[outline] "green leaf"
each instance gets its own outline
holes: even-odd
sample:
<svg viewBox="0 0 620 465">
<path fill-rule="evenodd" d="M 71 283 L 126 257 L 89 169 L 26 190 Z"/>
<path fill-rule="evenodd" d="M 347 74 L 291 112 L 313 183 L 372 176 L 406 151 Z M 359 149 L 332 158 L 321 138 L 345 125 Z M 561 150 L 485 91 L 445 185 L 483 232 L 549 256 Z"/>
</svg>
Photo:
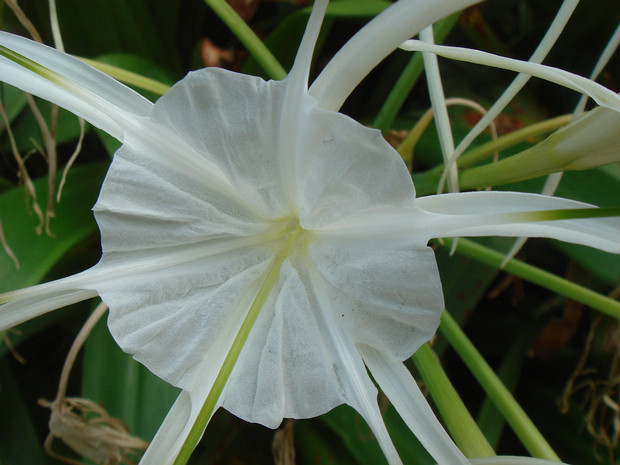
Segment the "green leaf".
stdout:
<svg viewBox="0 0 620 465">
<path fill-rule="evenodd" d="M 158 378 L 120 349 L 112 338 L 103 318 L 97 324 L 90 335 L 85 346 L 82 381 L 82 396 L 101 404 L 111 416 L 122 419 L 128 427 L 131 434 L 147 440 L 152 439 L 179 393 L 178 389 Z"/>
<path fill-rule="evenodd" d="M 33 215 L 29 215 L 22 188 L 15 188 L 0 194 L 0 214 L 7 243 L 19 259 L 20 268 L 16 269 L 14 264 L 4 251 L 0 249 L 0 291 L 7 291 L 36 284 L 40 282 L 66 253 L 90 235 L 96 234 L 97 229 L 91 209 L 96 199 L 107 167 L 103 164 L 93 164 L 84 166 L 74 167 L 69 173 L 61 202 L 56 205 L 56 218 L 52 220 L 51 228 L 56 237 L 37 235 L 35 230 L 39 220 Z M 41 178 L 33 183 L 41 197 L 39 202 L 44 202 L 47 179 Z"/>
<path fill-rule="evenodd" d="M 1 102 L 5 109 L 9 121 L 13 121 L 26 106 L 26 97 L 22 91 L 12 86 L 0 83 L 0 96 Z M 3 133 L 6 129 L 3 118 L 0 118 L 0 133 Z"/>
<path fill-rule="evenodd" d="M 474 310 L 487 291 L 490 285 L 501 270 L 481 263 L 469 257 L 461 255 L 451 255 L 447 247 L 436 250 L 436 256 L 442 280 L 446 306 L 457 321 L 462 322 L 465 316 Z M 512 240 L 506 238 L 495 237 L 475 239 L 480 243 L 499 251 L 506 252 L 511 248 Z"/>
<path fill-rule="evenodd" d="M 332 432 L 326 428 L 317 420 L 305 420 L 296 422 L 294 431 L 295 435 L 296 457 L 300 458 L 302 463 L 317 465 L 331 465 L 352 464 L 360 463 L 354 459 L 351 455 L 339 442 Z M 360 462 L 363 463 L 372 463 L 371 461 Z"/>
<path fill-rule="evenodd" d="M 156 65 L 150 60 L 136 55 L 124 53 L 112 53 L 101 55 L 96 57 L 96 61 L 138 74 L 138 75 L 146 77 L 165 85 L 170 86 L 175 83 L 167 71 Z M 163 94 L 165 86 L 161 85 L 153 89 L 153 92 L 143 91 L 143 95 L 153 101 Z M 137 91 L 142 91 L 136 86 L 132 87 Z M 106 72 L 105 68 L 103 71 Z M 120 79 L 120 77 L 115 78 Z"/>
<path fill-rule="evenodd" d="M 170 0 L 133 0 L 129 2 L 122 0 L 89 0 L 87 9 L 81 0 L 65 0 L 58 11 L 60 27 L 67 52 L 88 56 L 112 52 L 125 52 L 137 54 L 166 66 L 168 60 L 175 55 L 173 51 L 176 30 L 173 26 L 178 14 L 179 2 Z M 163 23 L 161 29 L 153 20 L 153 16 Z"/>
<path fill-rule="evenodd" d="M 286 70 L 291 68 L 309 16 L 311 8 L 309 7 L 296 11 L 288 16 L 278 24 L 265 40 L 264 43 Z M 391 3 L 383 0 L 344 0 L 330 3 L 326 12 L 326 19 L 323 24 L 321 37 L 324 38 L 325 31 L 329 29 L 332 20 L 338 18 L 363 18 L 374 17 L 386 8 Z M 242 73 L 264 76 L 263 68 L 251 57 L 244 65 L 242 69 Z"/>
<path fill-rule="evenodd" d="M 29 412 L 21 395 L 6 359 L 2 357 L 0 364 L 1 393 L 0 398 L 0 431 L 0 465 L 40 465 L 51 462 L 43 453 L 41 442 L 31 421 Z"/>
<path fill-rule="evenodd" d="M 361 416 L 349 406 L 340 406 L 325 414 L 320 417 L 321 421 L 326 425 L 337 435 L 344 445 L 347 451 L 355 458 L 356 462 L 362 464 L 366 463 L 381 464 L 386 464 L 387 462 L 377 442 L 370 429 Z"/>
<path fill-rule="evenodd" d="M 361 416 L 349 406 L 340 406 L 320 417 L 321 421 L 326 425 L 339 437 L 347 451 L 355 458 L 357 463 L 364 464 L 370 463 L 379 465 L 387 463 L 386 459 L 370 429 Z M 412 463 L 423 465 L 435 463 L 428 453 L 409 429 L 393 407 L 389 403 L 385 397 L 379 399 L 382 407 L 383 418 L 392 440 L 400 456 L 404 463 Z M 352 463 L 349 461 L 337 463 Z"/>
<path fill-rule="evenodd" d="M 529 338 L 523 337 L 519 337 L 511 347 L 509 351 L 504 358 L 497 372 L 499 378 L 509 391 L 513 394 L 522 370 L 524 360 L 526 356 L 529 345 Z M 477 424 L 491 445 L 494 449 L 499 444 L 505 424 L 505 420 L 490 398 L 486 397 L 480 409 L 477 419 Z"/>
<path fill-rule="evenodd" d="M 27 154 L 45 146 L 40 134 L 39 126 L 36 121 L 32 111 L 24 111 L 11 127 L 19 150 L 23 157 Z M 60 144 L 77 139 L 80 134 L 80 127 L 78 117 L 60 108 L 58 115 L 56 133 L 56 143 Z M 52 131 L 51 122 L 51 103 L 37 99 L 37 106 L 47 124 L 48 129 Z M 10 151 L 8 139 L 3 150 Z"/>
</svg>

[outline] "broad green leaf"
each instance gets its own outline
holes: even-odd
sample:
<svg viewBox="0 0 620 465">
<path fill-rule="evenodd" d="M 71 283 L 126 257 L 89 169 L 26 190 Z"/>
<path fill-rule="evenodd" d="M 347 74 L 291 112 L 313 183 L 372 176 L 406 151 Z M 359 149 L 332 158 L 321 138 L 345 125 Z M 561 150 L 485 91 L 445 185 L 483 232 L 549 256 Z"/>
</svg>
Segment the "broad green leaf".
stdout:
<svg viewBox="0 0 620 465">
<path fill-rule="evenodd" d="M 451 255 L 449 250 L 442 248 L 435 251 L 442 280 L 446 306 L 457 321 L 462 322 L 465 316 L 476 308 L 479 302 L 488 291 L 489 286 L 499 273 L 498 269 L 490 267 L 468 257 L 460 255 Z M 475 241 L 499 251 L 508 252 L 512 243 L 510 239 L 494 237 L 495 238 L 476 238 Z"/>
<path fill-rule="evenodd" d="M 67 51 L 79 55 L 90 56 L 113 52 L 125 52 L 139 54 L 156 62 L 165 64 L 167 59 L 173 56 L 174 32 L 169 25 L 163 30 L 158 30 L 150 12 L 160 10 L 159 19 L 168 17 L 167 23 L 175 20 L 178 9 L 178 1 L 152 1 L 136 0 L 129 2 L 122 0 L 89 0 L 87 9 L 81 0 L 67 0 L 58 5 L 58 11 L 60 26 Z M 164 31 L 171 35 L 164 36 Z"/>
<path fill-rule="evenodd" d="M 167 71 L 159 66 L 154 64 L 151 60 L 135 55 L 123 53 L 112 53 L 99 56 L 95 59 L 99 62 L 111 65 L 125 70 L 130 71 L 170 86 L 175 83 Z M 154 102 L 162 94 L 156 94 L 152 92 L 143 91 L 135 86 L 134 89 Z"/>
<path fill-rule="evenodd" d="M 335 465 L 348 464 L 352 465 L 356 464 L 373 463 L 369 461 L 358 462 L 341 443 L 330 429 L 326 428 L 321 420 L 304 420 L 296 422 L 294 431 L 295 435 L 296 455 L 303 463 L 317 465 Z"/>
<path fill-rule="evenodd" d="M 361 416 L 348 406 L 340 406 L 320 417 L 321 421 L 329 427 L 342 441 L 349 453 L 361 464 L 371 463 L 377 465 L 386 463 L 386 460 L 379 446 L 370 429 Z M 396 411 L 384 397 L 383 401 L 383 418 L 396 448 L 404 463 L 413 463 L 421 465 L 432 464 L 434 461 L 405 424 Z"/>
<path fill-rule="evenodd" d="M 151 373 L 128 355 L 122 352 L 110 335 L 105 322 L 107 315 L 100 320 L 87 340 L 83 364 L 82 387 L 82 396 L 101 404 L 110 415 L 122 419 L 127 425 L 132 435 L 148 440 L 152 439 L 177 396 L 179 391 Z"/>
<path fill-rule="evenodd" d="M 0 397 L 0 465 L 41 465 L 52 462 L 44 454 L 41 443 L 27 407 L 20 393 L 7 361 L 3 357 L 0 361 L 0 376 L 2 393 Z"/>
<path fill-rule="evenodd" d="M 28 209 L 22 188 L 15 188 L 0 195 L 0 213 L 7 242 L 19 260 L 21 269 L 16 269 L 14 264 L 4 251 L 0 250 L 0 291 L 7 291 L 36 284 L 42 280 L 65 254 L 90 235 L 95 234 L 97 229 L 91 210 L 97 197 L 106 168 L 104 164 L 92 164 L 73 168 L 69 173 L 61 202 L 56 205 L 56 218 L 52 219 L 52 231 L 56 236 L 37 235 L 35 230 L 38 223 L 37 217 L 28 214 Z M 46 178 L 40 178 L 34 182 L 42 202 L 45 198 Z"/>
<path fill-rule="evenodd" d="M 283 66 L 286 70 L 291 68 L 297 49 L 305 28 L 311 9 L 309 7 L 297 11 L 291 14 L 278 24 L 266 39 L 264 43 Z M 383 0 L 344 0 L 330 3 L 326 13 L 326 19 L 323 25 L 322 39 L 335 18 L 370 18 L 375 16 L 385 9 L 391 3 Z M 249 59 L 242 69 L 242 73 L 264 76 L 264 72 L 255 60 Z M 322 40 L 320 39 L 316 50 L 320 50 Z"/>
<path fill-rule="evenodd" d="M 26 105 L 26 98 L 23 92 L 12 86 L 7 85 L 3 83 L 0 83 L 0 103 L 3 105 L 9 121 L 13 121 L 19 114 Z M 6 130 L 4 119 L 0 117 L 0 133 L 2 133 Z"/>
<path fill-rule="evenodd" d="M 509 390 L 514 393 L 515 387 L 521 374 L 521 371 L 528 347 L 529 338 L 519 337 L 504 358 L 497 372 L 498 377 Z M 498 446 L 506 422 L 498 410 L 490 399 L 486 397 L 479 411 L 477 419 L 477 424 L 493 448 Z"/>
<path fill-rule="evenodd" d="M 392 3 L 385 0 L 339 0 L 331 3 L 327 10 L 326 15 L 330 16 L 347 18 L 348 17 L 374 17 L 380 13 Z"/>
</svg>

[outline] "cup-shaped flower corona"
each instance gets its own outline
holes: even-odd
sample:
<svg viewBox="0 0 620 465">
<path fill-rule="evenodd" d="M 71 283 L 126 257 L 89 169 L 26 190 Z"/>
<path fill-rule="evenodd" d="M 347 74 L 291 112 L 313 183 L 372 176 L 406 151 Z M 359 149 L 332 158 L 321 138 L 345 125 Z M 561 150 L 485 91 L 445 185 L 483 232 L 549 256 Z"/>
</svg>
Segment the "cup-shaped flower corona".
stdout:
<svg viewBox="0 0 620 465">
<path fill-rule="evenodd" d="M 67 55 L 9 34 L 0 34 L 0 79 L 70 109 L 124 142 L 113 160 L 94 209 L 102 237 L 103 257 L 95 267 L 73 276 L 0 296 L 0 330 L 49 311 L 97 295 L 110 307 L 108 326 L 119 346 L 159 376 L 183 390 L 140 463 L 172 464 L 191 434 L 196 435 L 219 405 L 245 420 L 276 428 L 284 418 L 313 418 L 344 402 L 356 409 L 370 425 L 390 464 L 402 463 L 381 420 L 376 389 L 367 369 L 432 456 L 442 465 L 469 464 L 444 431 L 402 362 L 435 333 L 444 306 L 441 284 L 433 252 L 426 244 L 432 237 L 487 234 L 552 237 L 620 253 L 620 221 L 613 219 L 542 221 L 527 212 L 592 207 L 577 202 L 529 194 L 483 192 L 416 198 L 412 179 L 400 158 L 376 130 L 370 129 L 335 111 L 364 75 L 400 43 L 447 14 L 475 2 L 471 0 L 400 0 L 367 26 L 328 67 L 309 93 L 307 73 L 328 0 L 316 1 L 292 71 L 286 79 L 275 82 L 216 69 L 193 71 L 153 105 L 122 85 Z M 365 41 L 370 46 L 363 60 L 355 56 Z"/>
</svg>

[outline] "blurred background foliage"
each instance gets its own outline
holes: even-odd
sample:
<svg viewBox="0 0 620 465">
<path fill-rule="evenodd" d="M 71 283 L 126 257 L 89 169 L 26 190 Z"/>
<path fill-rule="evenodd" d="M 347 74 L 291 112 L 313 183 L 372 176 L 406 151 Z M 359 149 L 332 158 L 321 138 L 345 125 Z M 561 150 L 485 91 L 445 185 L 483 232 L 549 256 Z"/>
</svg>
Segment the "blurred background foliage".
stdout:
<svg viewBox="0 0 620 465">
<path fill-rule="evenodd" d="M 439 247 L 438 256 L 448 308 L 564 461 L 577 464 L 619 464 L 620 420 L 620 340 L 618 321 L 463 255 Z M 6 244 L 19 262 L 19 269 L 8 253 L 0 252 L 0 291 L 7 291 L 76 272 L 94 264 L 100 255 L 98 231 L 90 211 L 117 143 L 99 131 L 87 127 L 80 153 L 67 178 L 60 202 L 47 200 L 57 192 L 61 172 L 74 152 L 81 130 L 77 118 L 61 110 L 54 124 L 51 105 L 37 100 L 38 108 L 56 137 L 58 175 L 50 174 L 50 157 L 44 154 L 45 138 L 23 93 L 0 84 L 0 97 L 33 190 L 15 158 L 6 124 L 0 120 L 0 218 Z M 218 66 L 268 77 L 231 32 L 202 0 L 58 0 L 59 21 L 66 52 L 123 68 L 171 86 L 191 69 Z M 50 412 L 37 404 L 38 398 L 53 399 L 64 360 L 75 336 L 95 304 L 85 304 L 52 313 L 6 333 L 0 347 L 0 465 L 60 464 L 42 451 Z M 277 432 L 243 422 L 220 409 L 191 460 L 191 464 L 287 464 L 293 452 L 298 464 L 380 464 L 386 462 L 364 421 L 348 407 L 340 407 L 319 418 L 285 422 Z M 70 379 L 69 394 L 91 399 L 125 422 L 132 434 L 150 441 L 178 393 L 119 350 L 101 320 L 86 343 Z M 445 43 L 469 46 L 525 60 L 533 51 L 559 7 L 560 1 L 492 0 L 464 11 L 450 27 Z M 583 0 L 546 63 L 587 76 L 620 19 L 617 0 Z M 518 258 L 602 293 L 619 295 L 620 258 L 585 248 L 530 239 Z M 310 8 L 308 0 L 230 0 L 232 4 L 287 69 L 291 66 Z M 491 444 L 501 454 L 527 454 L 462 362 L 439 335 L 434 345 L 446 371 Z M 500 135 L 573 110 L 579 96 L 555 85 L 533 80 L 496 121 Z M 353 33 L 392 2 L 380 0 L 333 0 L 315 59 L 315 74 Z M 513 77 L 513 73 L 441 60 L 446 96 L 469 98 L 488 108 Z M 371 125 L 411 56 L 399 50 L 368 76 L 343 107 L 343 112 Z M 557 194 L 607 207 L 620 205 L 620 166 L 616 164 L 588 171 L 566 173 Z M 386 136 L 398 139 L 400 131 L 410 129 L 430 105 L 423 75 L 405 100 L 397 118 L 386 123 Z M 429 464 L 433 462 L 383 398 L 386 423 L 405 464 Z M 418 175 L 441 161 L 435 128 L 431 124 L 416 146 L 412 169 Z M 53 45 L 47 0 L 21 0 L 19 4 L 46 44 Z M 457 141 L 480 117 L 473 109 L 451 108 L 451 120 Z M 29 36 L 7 4 L 0 1 L 0 29 Z M 598 81 L 616 91 L 620 91 L 620 57 L 616 54 Z M 538 192 L 544 180 L 538 178 L 500 188 Z M 498 238 L 479 241 L 497 250 L 507 251 L 513 241 Z M 538 140 L 528 140 L 501 153 L 503 157 L 524 149 Z M 53 449 L 63 455 L 79 458 L 58 440 Z M 47 233 L 36 208 L 44 214 L 53 207 Z M 153 101 L 158 95 L 137 89 Z M 491 140 L 486 133 L 475 144 Z"/>
</svg>

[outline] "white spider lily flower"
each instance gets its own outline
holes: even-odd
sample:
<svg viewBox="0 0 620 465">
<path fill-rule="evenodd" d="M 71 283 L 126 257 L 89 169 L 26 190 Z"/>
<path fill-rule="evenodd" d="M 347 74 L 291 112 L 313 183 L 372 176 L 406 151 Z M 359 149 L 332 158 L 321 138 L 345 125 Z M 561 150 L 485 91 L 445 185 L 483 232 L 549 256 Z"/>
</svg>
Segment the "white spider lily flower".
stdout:
<svg viewBox="0 0 620 465">
<path fill-rule="evenodd" d="M 582 203 L 532 194 L 491 192 L 451 194 L 416 199 L 412 180 L 403 162 L 378 132 L 334 111 L 362 77 L 401 42 L 448 13 L 472 4 L 474 0 L 401 0 L 362 30 L 318 79 L 314 93 L 308 94 L 308 71 L 327 0 L 316 1 L 293 68 L 286 80 L 274 82 L 217 69 L 193 71 L 153 105 L 117 82 L 63 53 L 8 34 L 0 34 L 0 79 L 66 107 L 124 142 L 113 160 L 94 210 L 102 234 L 102 260 L 89 270 L 56 281 L 0 295 L 0 331 L 57 308 L 98 295 L 110 308 L 108 326 L 119 346 L 159 376 L 183 390 L 142 459 L 143 464 L 171 465 L 190 436 L 196 436 L 219 405 L 245 420 L 276 428 L 284 418 L 313 418 L 344 402 L 356 409 L 369 424 L 391 465 L 401 463 L 380 416 L 376 389 L 367 369 L 432 456 L 442 465 L 469 464 L 441 426 L 403 363 L 436 332 L 444 302 L 434 254 L 427 244 L 431 237 L 497 235 L 550 237 L 620 253 L 620 219 L 541 220 L 530 212 L 593 207 Z M 333 73 L 348 63 L 363 39 L 372 42 L 374 49 L 352 73 Z M 394 21 L 392 33 L 368 37 L 367 32 Z M 407 29 L 402 13 L 419 10 Z"/>
</svg>

